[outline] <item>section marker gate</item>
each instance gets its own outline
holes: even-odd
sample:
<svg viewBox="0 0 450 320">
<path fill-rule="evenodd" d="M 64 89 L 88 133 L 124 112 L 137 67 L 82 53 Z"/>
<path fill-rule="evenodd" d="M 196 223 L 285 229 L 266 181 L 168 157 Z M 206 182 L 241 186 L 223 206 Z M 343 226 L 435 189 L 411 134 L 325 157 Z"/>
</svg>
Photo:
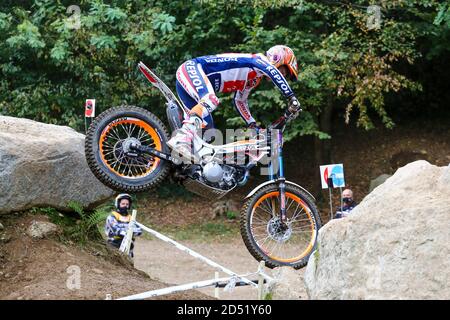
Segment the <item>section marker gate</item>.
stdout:
<svg viewBox="0 0 450 320">
<path fill-rule="evenodd" d="M 218 288 L 223 287 L 225 291 L 231 291 L 237 286 L 245 286 L 249 285 L 257 289 L 257 298 L 260 300 L 264 299 L 265 288 L 271 284 L 275 279 L 271 277 L 264 272 L 264 261 L 260 261 L 258 269 L 255 273 L 251 273 L 240 275 L 202 255 L 195 251 L 156 231 L 136 221 L 136 210 L 133 210 L 131 222 L 129 224 L 128 231 L 122 242 L 120 249 L 124 254 L 128 254 L 130 249 L 134 227 L 136 225 L 146 232 L 167 243 L 172 244 L 176 248 L 213 267 L 229 275 L 229 277 L 218 278 L 218 272 L 215 273 L 215 278 L 207 280 L 195 282 L 144 292 L 120 298 L 117 300 L 139 300 L 189 290 L 215 286 L 215 297 L 218 298 Z M 112 299 L 112 294 L 107 294 L 107 300 Z M 257 277 L 256 279 L 250 280 L 250 276 Z"/>
</svg>

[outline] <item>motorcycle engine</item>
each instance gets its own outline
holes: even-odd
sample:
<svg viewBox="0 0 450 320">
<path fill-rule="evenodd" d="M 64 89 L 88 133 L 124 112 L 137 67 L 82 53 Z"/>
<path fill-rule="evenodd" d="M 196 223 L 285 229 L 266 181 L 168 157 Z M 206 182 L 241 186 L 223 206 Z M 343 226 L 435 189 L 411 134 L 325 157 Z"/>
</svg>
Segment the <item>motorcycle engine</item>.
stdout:
<svg viewBox="0 0 450 320">
<path fill-rule="evenodd" d="M 202 165 L 188 165 L 179 176 L 183 182 L 186 189 L 203 197 L 205 197 L 211 200 L 220 198 L 224 196 L 238 185 L 238 182 L 242 180 L 245 175 L 245 169 L 228 165 L 222 164 L 213 161 Z"/>
<path fill-rule="evenodd" d="M 207 180 L 212 183 L 217 183 L 221 181 L 223 177 L 224 173 L 224 171 L 221 166 L 221 165 L 215 162 L 210 162 L 203 166 L 203 177 Z"/>
<path fill-rule="evenodd" d="M 232 188 L 236 185 L 237 181 L 236 176 L 237 173 L 235 168 L 231 166 L 220 164 L 213 161 L 206 164 L 202 167 L 202 177 L 208 185 L 218 188 L 226 190 Z"/>
</svg>

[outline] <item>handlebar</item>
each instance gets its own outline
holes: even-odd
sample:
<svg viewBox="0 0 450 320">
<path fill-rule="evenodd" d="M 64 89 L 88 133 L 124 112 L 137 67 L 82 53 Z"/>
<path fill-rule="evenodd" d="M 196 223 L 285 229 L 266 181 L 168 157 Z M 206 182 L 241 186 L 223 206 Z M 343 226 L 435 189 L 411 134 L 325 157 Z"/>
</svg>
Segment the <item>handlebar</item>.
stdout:
<svg viewBox="0 0 450 320">
<path fill-rule="evenodd" d="M 275 121 L 270 124 L 269 127 L 269 128 L 274 129 L 280 129 L 284 130 L 285 127 L 288 122 L 288 118 L 284 115 L 283 115 Z"/>
<path fill-rule="evenodd" d="M 262 130 L 280 129 L 284 131 L 286 124 L 297 117 L 298 113 L 303 111 L 301 108 L 300 104 L 297 99 L 293 95 L 289 101 L 289 105 L 282 116 L 275 121 L 270 124 L 267 128 Z"/>
<path fill-rule="evenodd" d="M 289 102 L 288 107 L 283 115 L 269 126 L 275 129 L 280 129 L 284 130 L 285 125 L 290 121 L 296 118 L 299 112 L 302 112 L 302 110 L 299 102 L 295 96 L 291 96 Z"/>
</svg>

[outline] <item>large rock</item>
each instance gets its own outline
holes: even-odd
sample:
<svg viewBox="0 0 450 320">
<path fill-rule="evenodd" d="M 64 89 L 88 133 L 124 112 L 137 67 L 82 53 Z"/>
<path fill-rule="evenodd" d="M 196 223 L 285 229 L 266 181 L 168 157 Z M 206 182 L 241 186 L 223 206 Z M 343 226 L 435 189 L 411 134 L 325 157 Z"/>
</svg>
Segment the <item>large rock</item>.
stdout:
<svg viewBox="0 0 450 320">
<path fill-rule="evenodd" d="M 395 174 L 371 193 L 354 209 L 349 217 L 331 221 L 320 230 L 318 248 L 311 256 L 305 274 L 305 281 L 309 297 L 313 299 L 450 299 L 450 167 L 436 167 L 422 160 L 409 164 L 397 170 Z"/>
<path fill-rule="evenodd" d="M 302 300 L 307 299 L 307 295 L 305 290 L 304 281 L 304 270 L 296 270 L 290 267 L 282 267 L 274 270 L 273 274 L 275 279 L 275 281 L 269 285 L 268 289 L 272 295 L 272 300 Z"/>
<path fill-rule="evenodd" d="M 59 230 L 58 226 L 52 223 L 44 221 L 32 221 L 30 225 L 27 230 L 27 234 L 31 237 L 36 239 L 40 239 L 45 238 L 59 231 Z"/>
<path fill-rule="evenodd" d="M 102 184 L 94 177 L 87 165 L 84 155 L 84 136 L 69 127 L 45 124 L 26 119 L 0 116 L 0 214 L 15 211 L 25 210 L 35 206 L 44 207 L 50 206 L 62 210 L 67 210 L 69 201 L 75 201 L 81 204 L 86 208 L 91 207 L 107 199 L 113 195 L 113 191 Z"/>
</svg>

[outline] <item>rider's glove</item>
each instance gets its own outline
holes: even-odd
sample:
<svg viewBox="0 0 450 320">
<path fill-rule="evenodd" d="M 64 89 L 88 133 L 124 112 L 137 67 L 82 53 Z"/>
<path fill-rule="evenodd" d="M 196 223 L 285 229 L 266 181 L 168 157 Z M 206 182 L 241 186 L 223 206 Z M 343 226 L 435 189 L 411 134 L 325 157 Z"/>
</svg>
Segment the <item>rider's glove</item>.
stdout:
<svg viewBox="0 0 450 320">
<path fill-rule="evenodd" d="M 298 100 L 295 96 L 291 96 L 289 99 L 288 105 L 288 109 L 286 110 L 285 115 L 287 118 L 292 119 L 296 118 L 299 112 L 302 112 L 301 105 L 300 107 L 300 103 Z"/>
</svg>

